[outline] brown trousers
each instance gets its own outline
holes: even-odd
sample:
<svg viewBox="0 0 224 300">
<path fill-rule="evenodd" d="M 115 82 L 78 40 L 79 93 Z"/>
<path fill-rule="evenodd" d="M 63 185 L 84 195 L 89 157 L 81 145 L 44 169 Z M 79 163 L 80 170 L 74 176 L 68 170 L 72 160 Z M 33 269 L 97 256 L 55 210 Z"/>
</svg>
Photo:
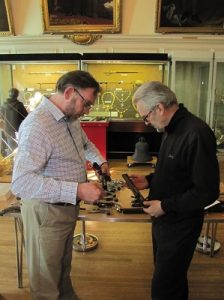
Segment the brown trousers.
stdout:
<svg viewBox="0 0 224 300">
<path fill-rule="evenodd" d="M 70 276 L 72 255 L 73 235 L 79 211 L 79 206 L 58 206 L 34 200 L 22 200 L 22 206 L 21 211 L 24 228 L 25 248 L 30 285 L 31 297 L 34 300 L 76 300 L 78 299 L 73 289 Z"/>
</svg>

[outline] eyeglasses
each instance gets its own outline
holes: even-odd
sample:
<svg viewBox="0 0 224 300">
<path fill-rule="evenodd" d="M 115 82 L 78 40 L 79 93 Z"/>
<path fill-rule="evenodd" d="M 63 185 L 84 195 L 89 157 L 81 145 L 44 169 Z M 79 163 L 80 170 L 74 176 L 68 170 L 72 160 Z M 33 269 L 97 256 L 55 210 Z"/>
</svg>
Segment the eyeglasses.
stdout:
<svg viewBox="0 0 224 300">
<path fill-rule="evenodd" d="M 143 117 L 142 118 L 145 124 L 146 123 L 147 124 L 148 123 L 148 119 L 150 115 L 158 106 L 157 104 L 156 106 L 155 106 Z"/>
<path fill-rule="evenodd" d="M 84 103 L 84 107 L 89 109 L 93 107 L 95 105 L 89 101 L 88 101 L 82 96 L 78 90 L 74 88 L 74 91 L 77 92 L 78 95 L 80 96 Z"/>
</svg>

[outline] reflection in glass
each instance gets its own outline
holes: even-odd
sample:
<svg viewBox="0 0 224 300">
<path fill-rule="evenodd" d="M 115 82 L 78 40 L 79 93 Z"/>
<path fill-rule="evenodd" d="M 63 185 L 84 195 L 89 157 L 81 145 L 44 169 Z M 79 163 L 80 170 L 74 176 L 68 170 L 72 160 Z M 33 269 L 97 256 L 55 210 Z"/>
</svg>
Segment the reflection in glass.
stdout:
<svg viewBox="0 0 224 300">
<path fill-rule="evenodd" d="M 208 105 L 209 99 L 208 95 L 209 81 L 209 62 L 198 62 L 178 61 L 176 63 L 175 86 L 175 91 L 179 102 L 184 103 L 188 110 L 199 117 L 205 121 L 208 121 L 209 116 L 208 109 Z"/>
<path fill-rule="evenodd" d="M 215 88 L 215 98 L 213 116 L 213 128 L 214 128 L 217 139 L 218 150 L 220 151 L 224 151 L 224 83 L 223 85 L 224 79 L 224 63 L 218 62 L 220 63 L 217 63 L 216 77 Z"/>
</svg>

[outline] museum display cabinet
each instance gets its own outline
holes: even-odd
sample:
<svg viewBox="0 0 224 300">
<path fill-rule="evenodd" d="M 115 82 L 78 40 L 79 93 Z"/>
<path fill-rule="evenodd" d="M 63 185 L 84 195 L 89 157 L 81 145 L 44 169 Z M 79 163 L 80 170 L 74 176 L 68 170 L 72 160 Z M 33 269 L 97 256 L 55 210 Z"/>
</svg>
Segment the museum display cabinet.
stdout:
<svg viewBox="0 0 224 300">
<path fill-rule="evenodd" d="M 224 53 L 220 51 L 191 51 L 177 50 L 168 54 L 150 53 L 86 53 L 82 55 L 77 53 L 58 54 L 54 53 L 32 54 L 0 54 L 0 104 L 2 105 L 8 96 L 8 88 L 15 87 L 20 90 L 20 99 L 25 105 L 28 111 L 32 111 L 41 100 L 43 95 L 49 95 L 54 92 L 55 84 L 59 77 L 68 71 L 82 69 L 90 72 L 100 83 L 101 91 L 94 106 L 91 110 L 89 115 L 84 116 L 81 120 L 81 125 L 89 137 L 99 148 L 105 158 L 122 158 L 132 154 L 140 137 L 144 137 L 149 145 L 150 152 L 155 155 L 159 149 L 162 134 L 157 133 L 153 128 L 144 124 L 139 115 L 133 102 L 133 94 L 142 83 L 152 80 L 159 80 L 170 86 L 175 92 L 179 102 L 183 102 L 189 110 L 207 122 L 215 132 L 219 152 L 223 152 L 224 146 L 224 58 Z"/>
<path fill-rule="evenodd" d="M 213 105 L 211 108 L 211 125 L 215 132 L 217 140 L 218 152 L 222 153 L 223 156 L 224 152 L 224 53 L 222 52 L 218 52 L 215 57 L 214 66 L 214 74 L 213 79 L 214 85 L 213 83 L 212 93 Z"/>
<path fill-rule="evenodd" d="M 195 53 L 193 57 L 192 53 L 182 51 L 184 52 L 175 52 L 172 58 L 172 74 L 171 87 L 175 92 L 177 96 L 178 101 L 182 103 L 193 113 L 208 123 L 209 123 L 210 119 L 211 97 L 212 74 L 213 68 L 213 53 Z"/>
<path fill-rule="evenodd" d="M 80 69 L 88 71 L 99 81 L 101 87 L 101 91 L 94 106 L 91 110 L 89 115 L 85 116 L 81 119 L 81 125 L 89 137 L 98 147 L 105 158 L 126 156 L 134 151 L 134 147 L 140 136 L 145 136 L 150 146 L 150 151 L 154 152 L 158 152 L 160 141 L 160 136 L 152 127 L 146 127 L 139 115 L 133 102 L 133 94 L 140 85 L 146 81 L 153 80 L 157 80 L 168 84 L 170 62 L 167 54 L 149 53 L 136 54 L 126 53 L 99 53 L 74 54 L 70 53 L 66 54 L 61 54 L 51 53 L 49 54 L 4 54 L 0 55 L 0 100 L 1 104 L 7 99 L 9 87 L 17 87 L 20 91 L 20 99 L 25 105 L 28 111 L 32 111 L 40 102 L 43 95 L 49 95 L 54 92 L 55 84 L 59 77 L 68 71 Z M 150 136 L 148 136 L 147 132 L 150 132 Z"/>
<path fill-rule="evenodd" d="M 224 53 L 220 52 L 204 51 L 206 52 L 195 51 L 193 55 L 191 51 L 182 51 L 178 52 L 174 52 L 172 56 L 171 87 L 176 93 L 179 102 L 182 102 L 188 109 L 190 111 L 208 123 L 215 133 L 217 140 L 217 147 L 219 152 L 223 152 L 224 146 L 224 87 L 223 83 L 224 79 Z"/>
<path fill-rule="evenodd" d="M 109 118 L 111 121 L 116 120 L 140 120 L 140 117 L 133 102 L 133 95 L 137 88 L 146 81 L 156 80 L 168 84 L 169 74 L 169 60 L 167 54 L 149 53 L 140 54 L 122 53 L 103 53 L 99 54 L 95 53 L 87 53 L 82 56 L 81 69 L 91 72 L 100 84 L 101 88 L 101 92 L 98 97 L 97 101 L 89 115 L 90 118 Z"/>
<path fill-rule="evenodd" d="M 11 87 L 17 88 L 20 92 L 18 99 L 23 102 L 28 112 L 30 112 L 41 102 L 43 95 L 49 95 L 54 92 L 56 82 L 61 75 L 69 71 L 81 68 L 80 67 L 80 55 L 76 54 L 11 54 L 13 55 L 3 54 L 0 57 L 0 104 L 2 105 L 8 97 L 8 92 Z M 4 137 L 7 135 L 4 129 L 4 122 L 2 121 L 0 129 L 0 150 L 2 154 L 8 153 L 12 151 L 8 146 Z M 2 116 L 0 120 L 4 120 L 4 116 Z"/>
<path fill-rule="evenodd" d="M 107 140 L 107 131 L 109 124 L 110 123 L 106 120 L 104 120 L 102 121 L 82 122 L 81 121 L 81 125 L 83 129 L 87 135 L 90 140 L 95 144 L 101 153 L 104 158 L 106 159 L 108 158 L 107 151 L 108 153 Z"/>
<path fill-rule="evenodd" d="M 127 120 L 124 121 L 116 120 L 109 122 L 107 137 L 108 137 L 107 143 L 108 151 L 108 158 L 126 158 L 134 154 L 135 148 L 136 143 L 139 142 L 140 137 L 144 137 L 145 141 L 148 143 L 149 149 L 151 155 L 157 155 L 159 150 L 160 145 L 162 136 L 162 133 L 157 132 L 155 129 L 150 126 L 145 126 L 144 122 Z"/>
<path fill-rule="evenodd" d="M 29 111 L 33 109 L 41 99 L 41 95 L 48 95 L 54 92 L 55 84 L 59 77 L 68 71 L 75 70 L 80 68 L 80 54 L 17 54 L 13 55 L 5 54 L 7 55 L 2 54 L 0 57 L 0 100 L 1 104 L 5 101 L 8 96 L 8 90 L 12 87 L 17 88 L 20 92 L 20 99 Z"/>
<path fill-rule="evenodd" d="M 140 85 L 146 81 L 159 80 L 170 86 L 176 93 L 179 102 L 183 102 L 189 110 L 207 122 L 215 132 L 217 139 L 218 150 L 223 153 L 224 145 L 224 57 L 224 52 L 202 51 L 182 51 L 176 50 L 169 54 L 149 53 L 86 53 L 82 55 L 76 53 L 58 54 L 54 53 L 46 54 L 0 54 L 0 104 L 6 100 L 9 88 L 15 87 L 20 90 L 20 99 L 30 112 L 41 100 L 43 95 L 49 95 L 54 92 L 55 84 L 59 77 L 68 71 L 80 69 L 89 71 L 100 83 L 101 91 L 94 106 L 89 115 L 84 116 L 81 120 L 81 125 L 89 137 L 99 148 L 104 158 L 122 158 L 132 154 L 140 137 L 144 137 L 149 145 L 150 152 L 155 155 L 159 149 L 162 134 L 157 133 L 153 128 L 144 124 L 139 115 L 133 102 L 133 94 Z"/>
<path fill-rule="evenodd" d="M 101 88 L 101 92 L 98 97 L 96 103 L 87 118 L 82 120 L 90 123 L 99 120 L 106 120 L 110 122 L 107 131 L 107 154 L 109 158 L 124 158 L 133 153 L 136 145 L 140 137 L 144 137 L 149 145 L 150 152 L 154 153 L 158 152 L 161 139 L 161 135 L 150 126 L 146 126 L 139 115 L 133 102 L 133 94 L 140 85 L 147 81 L 156 80 L 169 85 L 169 77 L 170 61 L 167 54 L 149 53 L 141 53 L 137 54 L 125 53 L 103 53 L 99 54 L 95 53 L 87 53 L 82 56 L 81 68 L 93 74 L 100 84 Z"/>
</svg>

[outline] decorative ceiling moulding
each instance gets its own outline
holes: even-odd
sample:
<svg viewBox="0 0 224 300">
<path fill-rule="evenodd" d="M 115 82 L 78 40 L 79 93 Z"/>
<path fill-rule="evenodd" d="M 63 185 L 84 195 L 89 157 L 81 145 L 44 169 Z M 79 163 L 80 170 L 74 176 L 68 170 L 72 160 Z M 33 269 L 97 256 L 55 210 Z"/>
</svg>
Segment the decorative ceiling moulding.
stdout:
<svg viewBox="0 0 224 300">
<path fill-rule="evenodd" d="M 0 37 L 3 36 L 15 35 L 14 34 L 14 28 L 12 16 L 10 4 L 9 0 L 0 0 Z"/>
<path fill-rule="evenodd" d="M 44 34 L 62 34 L 71 41 L 80 45 L 90 45 L 102 38 L 102 34 L 109 34 L 119 33 L 121 30 L 121 24 L 120 17 L 121 13 L 120 0 L 115 0 L 111 1 L 107 0 L 102 1 L 88 0 L 77 0 L 73 1 L 69 0 L 60 2 L 48 0 L 42 0 L 42 11 L 44 27 Z"/>
</svg>

